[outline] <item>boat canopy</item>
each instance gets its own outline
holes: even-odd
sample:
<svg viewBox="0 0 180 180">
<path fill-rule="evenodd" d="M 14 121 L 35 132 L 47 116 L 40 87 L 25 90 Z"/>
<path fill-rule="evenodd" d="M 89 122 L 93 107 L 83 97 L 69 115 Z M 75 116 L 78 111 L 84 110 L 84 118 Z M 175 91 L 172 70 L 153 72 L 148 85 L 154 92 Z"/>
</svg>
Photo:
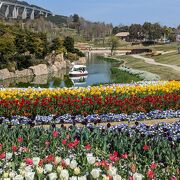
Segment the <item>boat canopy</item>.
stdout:
<svg viewBox="0 0 180 180">
<path fill-rule="evenodd" d="M 77 68 L 75 69 L 80 68 L 86 68 L 86 66 L 84 65 L 74 65 L 73 68 Z"/>
</svg>

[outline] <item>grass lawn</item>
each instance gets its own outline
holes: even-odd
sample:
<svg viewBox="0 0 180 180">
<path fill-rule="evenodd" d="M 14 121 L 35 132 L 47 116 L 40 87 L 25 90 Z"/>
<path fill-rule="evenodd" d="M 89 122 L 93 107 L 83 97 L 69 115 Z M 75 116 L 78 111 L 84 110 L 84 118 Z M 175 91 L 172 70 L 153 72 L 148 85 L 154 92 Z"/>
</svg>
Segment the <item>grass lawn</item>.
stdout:
<svg viewBox="0 0 180 180">
<path fill-rule="evenodd" d="M 173 69 L 166 67 L 154 65 L 151 65 L 144 62 L 143 60 L 131 57 L 132 56 L 120 56 L 119 59 L 121 59 L 125 61 L 126 62 L 126 66 L 132 68 L 136 69 L 141 70 L 147 71 L 158 75 L 160 76 L 162 80 L 180 80 L 180 73 L 178 71 L 174 71 Z"/>
<path fill-rule="evenodd" d="M 176 53 L 178 52 L 175 52 L 166 54 L 163 55 L 151 57 L 156 61 L 160 63 L 169 64 L 180 66 L 180 54 Z"/>
<path fill-rule="evenodd" d="M 134 75 L 130 74 L 127 72 L 125 72 L 117 68 L 113 67 L 112 69 L 111 67 L 111 78 L 113 83 L 130 83 L 133 82 L 131 81 L 136 82 L 140 81 L 143 80 L 138 77 Z"/>
<path fill-rule="evenodd" d="M 150 46 L 148 47 L 154 51 L 167 51 L 178 50 L 178 45 L 179 47 L 178 43 L 169 43 L 171 44 L 157 45 L 154 46 Z"/>
</svg>

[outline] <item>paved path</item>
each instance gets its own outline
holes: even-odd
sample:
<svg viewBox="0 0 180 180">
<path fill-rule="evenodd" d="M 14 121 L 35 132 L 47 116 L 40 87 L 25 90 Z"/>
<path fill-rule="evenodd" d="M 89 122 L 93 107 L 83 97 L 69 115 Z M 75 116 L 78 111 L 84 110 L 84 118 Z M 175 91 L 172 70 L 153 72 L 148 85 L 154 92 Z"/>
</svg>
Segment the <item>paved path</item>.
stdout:
<svg viewBox="0 0 180 180">
<path fill-rule="evenodd" d="M 177 52 L 177 50 L 172 50 L 170 51 L 165 51 L 167 52 L 162 51 L 158 51 L 163 55 L 173 53 Z"/>
<path fill-rule="evenodd" d="M 179 121 L 179 118 L 173 118 L 171 119 L 161 119 L 149 120 L 139 121 L 139 123 L 143 123 L 149 126 L 157 124 L 164 122 L 168 123 L 169 124 L 175 123 L 175 122 Z M 127 121 L 122 121 L 118 122 L 106 122 L 97 124 L 98 127 L 98 125 L 107 126 L 108 123 L 112 124 L 110 125 L 113 126 L 124 124 L 128 124 L 129 126 L 133 126 L 135 125 L 135 121 L 131 121 L 130 123 Z M 34 127 L 39 127 L 48 128 L 51 126 L 49 125 L 39 125 Z M 79 127 L 83 127 L 83 125 L 79 123 L 77 123 L 76 126 Z M 73 124 L 64 124 L 64 126 L 68 127 L 72 125 Z M 61 124 L 57 124 L 56 127 L 60 128 L 61 126 Z M 88 123 L 93 125 L 95 124 L 93 123 Z"/>
<path fill-rule="evenodd" d="M 132 55 L 132 57 L 139 59 L 141 59 L 145 61 L 146 63 L 154 65 L 162 66 L 174 69 L 175 70 L 180 72 L 180 67 L 175 65 L 164 64 L 156 62 L 155 60 L 151 58 L 147 58 L 140 55 Z"/>
</svg>

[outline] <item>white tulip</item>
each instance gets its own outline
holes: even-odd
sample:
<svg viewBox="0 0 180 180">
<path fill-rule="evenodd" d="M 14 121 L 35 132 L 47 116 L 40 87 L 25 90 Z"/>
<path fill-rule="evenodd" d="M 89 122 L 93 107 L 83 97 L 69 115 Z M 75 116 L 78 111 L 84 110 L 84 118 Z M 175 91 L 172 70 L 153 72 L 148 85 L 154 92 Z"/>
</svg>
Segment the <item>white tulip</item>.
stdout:
<svg viewBox="0 0 180 180">
<path fill-rule="evenodd" d="M 26 170 L 20 169 L 19 168 L 20 175 L 24 176 L 26 172 L 24 171 Z"/>
<path fill-rule="evenodd" d="M 120 175 L 115 175 L 114 177 L 113 175 L 113 180 L 121 180 L 122 179 Z"/>
<path fill-rule="evenodd" d="M 63 169 L 63 167 L 62 166 L 58 166 L 57 168 L 57 172 L 60 174 Z"/>
<path fill-rule="evenodd" d="M 68 167 L 70 164 L 70 159 L 68 158 L 66 160 L 65 158 L 65 163 Z"/>
<path fill-rule="evenodd" d="M 88 163 L 92 165 L 93 164 L 95 163 L 96 159 L 93 155 L 89 154 L 88 156 L 87 154 L 87 159 Z"/>
<path fill-rule="evenodd" d="M 7 154 L 6 152 L 6 160 L 9 161 L 12 157 L 13 154 L 8 152 Z"/>
<path fill-rule="evenodd" d="M 32 172 L 32 170 L 31 166 L 26 166 L 24 169 L 25 172 Z"/>
<path fill-rule="evenodd" d="M 3 178 L 3 180 L 12 180 L 9 178 Z"/>
<path fill-rule="evenodd" d="M 3 178 L 8 178 L 9 174 L 8 172 L 4 172 L 3 174 Z"/>
<path fill-rule="evenodd" d="M 32 160 L 34 165 L 37 166 L 38 166 L 39 162 L 40 162 L 40 158 L 38 157 L 33 157 Z"/>
<path fill-rule="evenodd" d="M 115 176 L 117 173 L 117 168 L 116 167 L 112 167 L 108 170 L 108 174 L 111 176 Z"/>
<path fill-rule="evenodd" d="M 93 153 L 87 153 L 86 156 L 93 156 Z"/>
<path fill-rule="evenodd" d="M 81 174 L 80 173 L 80 168 L 78 167 L 77 166 L 74 170 L 74 174 L 77 175 Z"/>
<path fill-rule="evenodd" d="M 85 174 L 84 176 L 82 176 L 78 177 L 78 180 L 87 180 L 87 178 Z"/>
<path fill-rule="evenodd" d="M 52 173 L 48 175 L 49 179 L 50 180 L 56 180 L 58 177 L 56 173 Z"/>
<path fill-rule="evenodd" d="M 52 164 L 46 164 L 45 166 L 45 170 L 49 173 L 50 172 L 52 172 L 53 166 Z"/>
<path fill-rule="evenodd" d="M 78 180 L 77 177 L 78 176 L 73 176 L 68 179 L 70 180 Z"/>
<path fill-rule="evenodd" d="M 103 179 L 101 180 L 109 180 L 109 177 L 105 175 L 102 175 Z"/>
<path fill-rule="evenodd" d="M 62 160 L 62 158 L 57 156 L 56 158 L 55 156 L 55 161 L 58 165 Z"/>
<path fill-rule="evenodd" d="M 24 180 L 24 177 L 22 175 L 18 175 L 14 177 L 13 180 Z"/>
<path fill-rule="evenodd" d="M 133 180 L 142 180 L 144 176 L 143 175 L 139 173 L 135 173 L 133 176 Z"/>
<path fill-rule="evenodd" d="M 13 171 L 9 173 L 9 177 L 12 178 L 14 178 L 16 175 L 15 171 Z"/>
<path fill-rule="evenodd" d="M 93 169 L 91 172 L 92 177 L 95 179 L 99 178 L 100 174 L 100 171 L 102 170 L 98 169 Z"/>
<path fill-rule="evenodd" d="M 75 169 L 77 166 L 78 165 L 76 160 L 72 160 L 70 164 L 70 168 L 73 169 Z"/>
<path fill-rule="evenodd" d="M 21 168 L 25 168 L 26 166 L 26 164 L 25 163 L 21 163 L 20 166 Z"/>
<path fill-rule="evenodd" d="M 39 175 L 42 174 L 43 174 L 44 170 L 42 167 L 37 167 L 36 170 Z"/>
<path fill-rule="evenodd" d="M 69 174 L 68 170 L 65 169 L 61 171 L 60 176 L 62 180 L 68 180 L 69 178 Z"/>
<path fill-rule="evenodd" d="M 25 177 L 26 180 L 34 180 L 35 172 L 26 172 Z"/>
</svg>

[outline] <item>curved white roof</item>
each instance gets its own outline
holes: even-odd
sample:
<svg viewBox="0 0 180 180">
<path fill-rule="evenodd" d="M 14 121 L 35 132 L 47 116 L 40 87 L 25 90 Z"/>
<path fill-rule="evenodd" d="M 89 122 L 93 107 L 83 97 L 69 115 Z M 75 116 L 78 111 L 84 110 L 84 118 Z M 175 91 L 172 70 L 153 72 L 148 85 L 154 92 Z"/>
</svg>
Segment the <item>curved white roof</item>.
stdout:
<svg viewBox="0 0 180 180">
<path fill-rule="evenodd" d="M 86 68 L 86 66 L 84 65 L 74 65 L 73 69 L 74 68 Z"/>
</svg>

